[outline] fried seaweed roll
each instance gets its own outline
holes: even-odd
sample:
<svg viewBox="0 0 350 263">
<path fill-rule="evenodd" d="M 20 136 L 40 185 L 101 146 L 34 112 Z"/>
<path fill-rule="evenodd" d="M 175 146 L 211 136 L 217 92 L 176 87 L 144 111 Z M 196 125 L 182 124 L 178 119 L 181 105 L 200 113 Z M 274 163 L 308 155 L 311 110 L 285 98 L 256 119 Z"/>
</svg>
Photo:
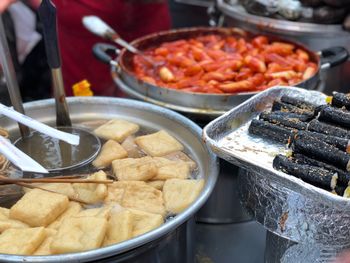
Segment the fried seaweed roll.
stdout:
<svg viewBox="0 0 350 263">
<path fill-rule="evenodd" d="M 281 102 L 292 105 L 305 110 L 314 111 L 314 110 L 316 107 L 317 106 L 311 103 L 303 100 L 293 97 L 287 95 L 283 95 L 280 99 Z"/>
<path fill-rule="evenodd" d="M 334 136 L 330 135 L 328 135 L 316 132 L 308 131 L 300 131 L 301 134 L 305 133 L 307 135 L 315 138 L 319 140 L 323 141 L 336 147 L 339 149 L 348 153 L 350 153 L 350 140 Z"/>
<path fill-rule="evenodd" d="M 338 176 L 336 172 L 330 171 L 326 169 L 306 164 L 300 164 L 295 161 L 292 157 L 288 157 L 281 155 L 277 155 L 273 161 L 273 167 L 277 170 L 282 171 L 286 173 L 294 176 L 303 180 L 304 181 L 327 190 L 331 190 L 336 189 Z"/>
<path fill-rule="evenodd" d="M 321 122 L 317 120 L 313 120 L 309 122 L 307 129 L 307 130 L 325 134 L 328 135 L 329 135 L 342 138 L 350 139 L 350 131 L 346 130 L 346 129 L 322 122 Z"/>
<path fill-rule="evenodd" d="M 291 134 L 292 130 L 285 127 L 280 126 L 261 120 L 253 119 L 249 127 L 249 133 L 252 134 L 281 143 L 287 144 Z"/>
<path fill-rule="evenodd" d="M 282 112 L 278 111 L 280 112 L 262 112 L 259 117 L 261 119 L 275 124 L 282 125 L 286 127 L 292 128 L 300 130 L 305 130 L 307 126 L 308 123 L 300 120 L 300 118 L 305 119 L 306 119 L 305 115 L 300 115 L 293 113 L 286 112 Z"/>
<path fill-rule="evenodd" d="M 299 108 L 293 105 L 284 103 L 280 101 L 277 100 L 273 102 L 272 109 L 273 112 L 278 111 L 294 113 L 301 115 L 305 115 L 309 117 L 309 118 L 313 118 L 315 114 L 314 111 L 312 111 L 304 109 Z"/>
<path fill-rule="evenodd" d="M 342 127 L 349 128 L 350 128 L 350 112 L 342 109 L 336 108 L 329 106 L 325 107 L 320 111 L 319 117 L 319 120 L 328 122 L 336 124 Z"/>
<path fill-rule="evenodd" d="M 315 166 L 326 169 L 327 170 L 335 172 L 338 174 L 338 183 L 339 185 L 348 186 L 348 184 L 350 180 L 350 173 L 341 170 L 334 166 L 308 157 L 302 154 L 293 154 L 293 157 L 296 162 L 301 164 L 305 164 Z"/>
<path fill-rule="evenodd" d="M 333 92 L 333 96 L 331 98 L 331 104 L 332 106 L 340 108 L 344 107 L 349 110 L 350 110 L 350 94 L 346 94 L 337 92 Z"/>
<path fill-rule="evenodd" d="M 300 153 L 312 158 L 323 161 L 327 163 L 338 167 L 341 169 L 348 171 L 350 170 L 350 155 L 327 143 L 323 141 L 317 139 L 311 136 L 306 135 L 305 133 L 301 133 L 297 132 L 293 139 L 292 144 L 292 148 L 295 153 Z"/>
</svg>

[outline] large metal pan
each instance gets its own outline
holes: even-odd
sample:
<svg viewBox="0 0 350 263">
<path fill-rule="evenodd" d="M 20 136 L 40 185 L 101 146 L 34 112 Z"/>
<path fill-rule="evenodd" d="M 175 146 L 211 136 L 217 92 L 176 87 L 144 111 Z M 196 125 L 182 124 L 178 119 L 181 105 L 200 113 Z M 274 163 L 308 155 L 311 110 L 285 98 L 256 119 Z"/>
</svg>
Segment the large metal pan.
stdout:
<svg viewBox="0 0 350 263">
<path fill-rule="evenodd" d="M 172 89 L 159 87 L 145 82 L 135 77 L 133 70 L 133 54 L 124 49 L 119 52 L 114 46 L 103 44 L 96 44 L 93 49 L 94 54 L 102 61 L 111 65 L 111 73 L 113 79 L 120 89 L 130 96 L 134 98 L 146 101 L 181 112 L 197 116 L 215 117 L 222 114 L 257 93 L 255 92 L 250 92 L 234 94 L 208 94 L 184 92 Z M 187 28 L 183 29 L 166 31 L 146 36 L 138 39 L 132 42 L 134 46 L 141 50 L 156 46 L 164 42 L 190 38 L 200 35 L 214 34 L 229 35 L 234 35 L 250 39 L 257 35 L 235 28 L 218 28 L 201 27 L 197 28 Z M 318 65 L 318 70 L 316 74 L 310 78 L 297 84 L 297 86 L 308 89 L 315 89 L 318 84 L 320 71 L 337 65 L 345 61 L 348 57 L 348 52 L 343 47 L 336 47 L 323 50 L 319 52 L 313 52 L 302 45 L 293 41 L 283 40 L 307 51 L 312 61 Z M 117 59 L 113 59 L 107 53 L 112 51 L 115 54 L 119 54 Z M 268 37 L 272 40 L 282 40 L 275 37 Z"/>
<path fill-rule="evenodd" d="M 193 242 L 193 230 L 194 222 L 193 217 L 197 210 L 205 203 L 213 189 L 217 179 L 218 167 L 216 158 L 201 141 L 201 129 L 194 123 L 176 112 L 143 102 L 125 99 L 98 97 L 72 97 L 67 99 L 73 124 L 74 125 L 80 122 L 103 119 L 121 118 L 135 122 L 146 129 L 165 129 L 172 133 L 189 151 L 192 158 L 198 163 L 199 175 L 205 179 L 205 185 L 200 195 L 189 208 L 153 231 L 121 243 L 99 249 L 79 253 L 48 256 L 20 256 L 0 254 L 0 261 L 11 262 L 83 262 L 88 261 L 139 262 L 194 262 Z M 53 99 L 28 103 L 24 103 L 26 114 L 40 121 L 51 125 L 55 124 L 55 105 Z M 5 117 L 0 116 L 0 126 L 4 127 L 10 131 L 11 135 L 19 136 L 17 124 Z"/>
</svg>

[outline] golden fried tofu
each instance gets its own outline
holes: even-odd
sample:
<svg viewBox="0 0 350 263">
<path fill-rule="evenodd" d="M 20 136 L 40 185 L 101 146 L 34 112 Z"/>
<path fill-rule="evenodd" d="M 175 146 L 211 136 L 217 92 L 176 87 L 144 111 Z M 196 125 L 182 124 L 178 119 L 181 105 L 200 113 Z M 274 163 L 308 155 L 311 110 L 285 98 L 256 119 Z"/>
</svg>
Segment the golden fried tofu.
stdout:
<svg viewBox="0 0 350 263">
<path fill-rule="evenodd" d="M 163 156 L 165 158 L 174 161 L 182 161 L 188 163 L 190 165 L 190 169 L 191 171 L 197 168 L 197 166 L 196 162 L 191 159 L 188 155 L 181 151 L 177 151 Z"/>
<path fill-rule="evenodd" d="M 33 184 L 43 189 L 44 189 L 58 193 L 65 195 L 69 197 L 73 197 L 75 196 L 75 192 L 72 186 L 72 184 L 68 183 L 36 183 L 38 184 Z M 25 188 L 25 187 L 23 188 L 25 192 L 31 191 L 34 189 Z"/>
<path fill-rule="evenodd" d="M 0 219 L 2 218 L 6 219 L 9 218 L 9 212 L 10 210 L 8 208 L 0 207 Z"/>
<path fill-rule="evenodd" d="M 105 218 L 89 217 L 72 217 L 64 220 L 58 230 L 57 234 L 53 236 L 53 240 L 50 246 L 51 251 L 55 254 L 64 253 L 71 253 L 84 251 L 99 248 L 103 241 L 107 228 L 107 221 Z"/>
<path fill-rule="evenodd" d="M 110 215 L 112 208 L 112 206 L 102 206 L 102 207 L 86 209 L 83 210 L 79 213 L 74 216 L 75 217 L 90 217 L 105 218 L 107 221 L 110 217 Z"/>
<path fill-rule="evenodd" d="M 47 228 L 54 229 L 58 229 L 64 219 L 77 215 L 81 210 L 82 208 L 80 204 L 76 202 L 69 202 L 69 204 L 66 210 L 53 222 L 49 225 L 48 224 Z"/>
<path fill-rule="evenodd" d="M 189 177 L 190 173 L 190 166 L 188 163 L 180 161 L 172 161 L 165 158 L 159 157 L 154 157 L 154 160 L 156 165 L 158 169 L 157 174 L 156 176 L 151 179 L 154 180 L 165 180 L 175 178 L 182 179 L 186 179 Z"/>
<path fill-rule="evenodd" d="M 64 212 L 68 206 L 69 202 L 68 197 L 64 195 L 50 192 L 43 190 L 38 189 L 34 189 L 26 193 L 15 205 L 11 207 L 10 212 L 10 219 L 19 220 L 33 227 L 42 226 L 46 226 L 53 222 L 56 218 Z"/>
<path fill-rule="evenodd" d="M 128 209 L 131 213 L 132 218 L 133 228 L 132 236 L 135 237 L 139 235 L 141 235 L 154 229 L 158 227 L 164 223 L 164 220 L 162 216 L 158 214 L 149 213 L 144 211 L 142 211 L 135 209 Z"/>
<path fill-rule="evenodd" d="M 112 163 L 113 171 L 118 180 L 122 181 L 125 180 L 132 180 L 132 181 L 136 180 L 145 181 L 150 179 L 157 175 L 157 168 L 152 158 L 148 156 L 140 158 L 129 158 L 118 160 L 114 160 Z"/>
<path fill-rule="evenodd" d="M 12 228 L 27 228 L 30 227 L 26 224 L 20 221 L 7 218 L 0 218 L 0 233 L 1 233 L 6 230 Z"/>
<path fill-rule="evenodd" d="M 117 119 L 113 119 L 102 125 L 96 129 L 95 128 L 94 132 L 97 136 L 106 140 L 114 140 L 120 143 L 130 135 L 131 135 L 135 133 L 139 130 L 139 125 L 136 124 L 125 120 Z"/>
<path fill-rule="evenodd" d="M 163 193 L 165 204 L 166 210 L 172 213 L 177 214 L 181 212 L 187 208 L 197 197 L 200 193 L 204 185 L 204 180 L 190 180 L 174 179 L 170 179 L 165 182 L 163 189 Z"/>
<path fill-rule="evenodd" d="M 130 211 L 124 209 L 124 210 L 110 213 L 112 214 L 108 222 L 108 225 L 106 235 L 103 244 L 103 246 L 107 246 L 113 244 L 132 238 L 133 229 L 132 216 Z"/>
<path fill-rule="evenodd" d="M 128 154 L 126 150 L 117 142 L 113 140 L 109 140 L 102 146 L 101 151 L 94 161 L 92 163 L 96 168 L 100 168 L 107 167 L 111 164 L 113 160 L 120 159 L 128 157 Z"/>
<path fill-rule="evenodd" d="M 45 227 L 37 227 L 35 228 L 31 228 L 9 229 L 5 230 L 0 236 L 0 253 L 7 254 L 27 255 L 31 255 L 39 246 L 42 243 L 46 236 Z"/>
<path fill-rule="evenodd" d="M 163 130 L 162 130 L 155 133 L 147 135 L 137 137 L 135 140 L 136 144 L 145 152 L 149 155 L 155 157 L 159 157 L 172 153 L 172 152 L 181 151 L 184 149 L 182 144 L 173 137 Z"/>
<path fill-rule="evenodd" d="M 138 146 L 135 142 L 135 137 L 133 136 L 128 136 L 123 142 L 121 145 L 127 152 L 129 158 L 140 158 L 145 156 L 146 155 Z"/>
<path fill-rule="evenodd" d="M 146 182 L 148 185 L 153 187 L 158 190 L 162 191 L 165 181 L 163 180 L 156 180 L 154 181 L 148 181 Z"/>
<path fill-rule="evenodd" d="M 165 210 L 163 196 L 162 192 L 158 190 L 153 187 L 146 184 L 144 185 L 131 184 L 126 186 L 122 200 L 121 205 L 126 208 L 132 208 L 148 212 L 153 213 L 159 214 L 163 216 L 165 215 Z"/>
<path fill-rule="evenodd" d="M 107 204 L 121 204 L 123 195 L 124 193 L 124 188 L 110 187 L 108 185 L 108 193 L 104 200 L 104 203 Z"/>
<path fill-rule="evenodd" d="M 103 201 L 104 199 L 107 195 L 107 187 L 105 184 L 83 183 L 74 183 L 73 186 L 74 189 L 77 194 L 77 197 L 81 200 L 89 204 L 95 204 Z M 103 171 L 99 171 L 89 176 L 87 179 L 96 180 L 106 180 L 107 176 L 105 172 Z"/>
<path fill-rule="evenodd" d="M 34 255 L 51 255 L 52 253 L 51 249 L 50 247 L 53 240 L 53 236 L 57 233 L 57 230 L 53 229 L 50 229 L 46 228 L 45 230 L 46 234 L 46 237 L 39 247 L 37 248 L 33 254 Z"/>
</svg>

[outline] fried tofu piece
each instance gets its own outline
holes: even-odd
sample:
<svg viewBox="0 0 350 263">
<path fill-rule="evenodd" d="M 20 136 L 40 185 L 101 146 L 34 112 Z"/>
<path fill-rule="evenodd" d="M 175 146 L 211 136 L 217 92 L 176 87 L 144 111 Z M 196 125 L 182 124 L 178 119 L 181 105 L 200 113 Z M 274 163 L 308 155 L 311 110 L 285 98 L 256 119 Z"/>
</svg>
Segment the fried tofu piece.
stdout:
<svg viewBox="0 0 350 263">
<path fill-rule="evenodd" d="M 33 254 L 34 255 L 51 255 L 52 253 L 51 249 L 50 247 L 53 240 L 53 236 L 57 233 L 57 230 L 53 229 L 50 229 L 46 228 L 45 230 L 46 234 L 46 237 L 39 247 L 36 250 Z"/>
<path fill-rule="evenodd" d="M 152 158 L 148 156 L 140 158 L 130 158 L 118 160 L 114 160 L 112 163 L 113 171 L 118 180 L 122 181 L 125 180 L 129 180 L 133 181 L 135 180 L 146 181 L 156 176 L 157 168 Z"/>
<path fill-rule="evenodd" d="M 134 237 L 141 235 L 154 229 L 158 227 L 164 223 L 164 220 L 162 216 L 158 214 L 150 213 L 143 211 L 142 211 L 135 209 L 129 209 L 130 213 L 131 212 L 133 228 L 132 235 Z"/>
<path fill-rule="evenodd" d="M 0 219 L 3 219 L 1 218 L 5 219 L 9 218 L 9 212 L 10 210 L 8 208 L 0 207 Z"/>
<path fill-rule="evenodd" d="M 110 217 L 111 211 L 112 210 L 112 206 L 102 206 L 104 207 L 86 209 L 75 215 L 74 217 L 90 217 L 105 218 L 107 221 Z"/>
<path fill-rule="evenodd" d="M 163 196 L 162 192 L 146 184 L 144 185 L 131 184 L 126 186 L 122 200 L 121 205 L 126 208 L 132 208 L 148 212 L 153 213 L 159 214 L 163 216 L 165 215 L 165 210 Z"/>
<path fill-rule="evenodd" d="M 135 142 L 135 137 L 133 136 L 128 136 L 123 142 L 121 145 L 127 152 L 129 158 L 140 158 L 145 156 L 146 155 L 138 146 Z"/>
<path fill-rule="evenodd" d="M 171 213 L 177 214 L 181 212 L 187 208 L 199 195 L 204 185 L 204 180 L 190 180 L 174 179 L 170 179 L 165 182 L 163 189 L 163 193 L 165 204 L 166 210 Z"/>
<path fill-rule="evenodd" d="M 175 178 L 182 179 L 186 179 L 189 177 L 190 173 L 190 167 L 188 163 L 180 161 L 172 161 L 165 158 L 159 157 L 154 157 L 154 160 L 156 165 L 158 169 L 157 174 L 156 176 L 151 179 L 154 180 L 165 180 Z"/>
<path fill-rule="evenodd" d="M 6 229 L 0 236 L 0 253 L 7 254 L 27 255 L 31 255 L 39 246 L 42 243 L 46 236 L 45 227 L 35 227 L 37 228 Z"/>
<path fill-rule="evenodd" d="M 108 193 L 105 199 L 104 198 L 104 203 L 107 204 L 113 204 L 118 203 L 116 204 L 121 204 L 124 192 L 124 188 L 110 187 L 108 185 Z"/>
<path fill-rule="evenodd" d="M 67 209 L 69 202 L 68 197 L 64 195 L 50 192 L 38 189 L 34 189 L 26 193 L 15 205 L 11 207 L 10 212 L 10 219 L 13 219 L 21 221 L 33 227 L 46 226 L 53 222 L 53 221 Z"/>
<path fill-rule="evenodd" d="M 181 161 L 185 162 L 189 164 L 190 168 L 191 171 L 197 168 L 197 165 L 195 161 L 191 159 L 188 155 L 181 151 L 177 151 L 163 156 L 165 158 L 174 161 Z"/>
<path fill-rule="evenodd" d="M 139 129 L 139 125 L 136 124 L 125 120 L 117 119 L 113 119 L 102 125 L 96 129 L 95 128 L 94 132 L 97 136 L 106 140 L 114 140 L 120 143 L 124 141 L 128 136 L 133 134 L 137 132 Z"/>
<path fill-rule="evenodd" d="M 137 137 L 135 140 L 136 144 L 145 152 L 149 155 L 155 157 L 159 157 L 172 153 L 172 152 L 181 151 L 184 149 L 183 145 L 173 137 L 163 130 L 162 130 L 155 133 L 147 135 Z"/>
<path fill-rule="evenodd" d="M 28 225 L 22 222 L 17 220 L 9 219 L 9 209 L 0 207 L 0 233 L 10 228 L 28 228 Z"/>
<path fill-rule="evenodd" d="M 102 246 L 106 246 L 124 241 L 128 239 L 132 238 L 133 229 L 132 216 L 131 212 L 127 210 L 121 210 L 123 211 L 112 212 L 108 224 L 106 235 Z"/>
<path fill-rule="evenodd" d="M 71 253 L 84 251 L 99 248 L 103 241 L 107 228 L 107 221 L 105 218 L 89 217 L 72 217 L 64 220 L 58 230 L 57 234 L 53 236 L 53 240 L 50 246 L 51 251 L 55 254 L 64 253 Z"/>
<path fill-rule="evenodd" d="M 100 168 L 107 167 L 111 164 L 113 160 L 120 159 L 128 157 L 128 154 L 126 150 L 117 142 L 113 140 L 109 140 L 102 146 L 101 151 L 94 161 L 92 163 L 96 168 Z"/>
<path fill-rule="evenodd" d="M 72 186 L 72 184 L 68 183 L 36 183 L 38 184 L 33 184 L 43 189 L 44 189 L 58 193 L 65 195 L 69 197 L 73 197 L 75 196 L 75 192 Z M 31 191 L 34 189 L 25 188 L 24 186 L 24 191 L 26 192 Z"/>
<path fill-rule="evenodd" d="M 148 181 L 146 182 L 148 185 L 153 187 L 158 190 L 162 191 L 165 181 L 163 180 L 156 180 L 154 181 Z"/>
<path fill-rule="evenodd" d="M 50 224 L 47 228 L 54 229 L 58 229 L 64 219 L 71 217 L 76 215 L 81 211 L 82 207 L 79 203 L 75 202 L 69 202 L 69 204 L 67 208 L 55 221 Z"/>
<path fill-rule="evenodd" d="M 103 201 L 104 199 L 107 195 L 107 187 L 105 184 L 83 183 L 74 183 L 73 186 L 74 189 L 77 194 L 77 197 L 81 200 L 89 204 L 95 204 Z M 87 179 L 98 180 L 106 180 L 107 176 L 105 172 L 103 171 L 99 171 L 89 176 Z"/>
</svg>

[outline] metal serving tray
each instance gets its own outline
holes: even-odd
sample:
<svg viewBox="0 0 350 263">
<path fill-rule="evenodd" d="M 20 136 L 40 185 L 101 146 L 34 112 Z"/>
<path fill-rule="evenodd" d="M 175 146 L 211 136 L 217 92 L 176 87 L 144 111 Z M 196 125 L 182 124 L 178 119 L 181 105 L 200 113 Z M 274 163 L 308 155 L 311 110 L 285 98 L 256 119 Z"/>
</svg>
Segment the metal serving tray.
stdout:
<svg viewBox="0 0 350 263">
<path fill-rule="evenodd" d="M 290 87 L 275 87 L 258 94 L 210 123 L 203 129 L 203 138 L 209 147 L 220 157 L 246 170 L 240 174 L 240 197 L 242 202 L 260 223 L 271 232 L 295 242 L 310 246 L 319 248 L 320 257 L 326 255 L 333 255 L 344 248 L 350 247 L 350 200 L 334 194 L 304 182 L 296 177 L 274 170 L 272 166 L 272 161 L 275 155 L 286 150 L 286 146 L 254 137 L 249 135 L 247 130 L 252 119 L 257 117 L 260 112 L 270 109 L 274 100 L 286 94 L 308 100 L 318 104 L 325 103 L 325 95 L 319 92 Z"/>
</svg>

